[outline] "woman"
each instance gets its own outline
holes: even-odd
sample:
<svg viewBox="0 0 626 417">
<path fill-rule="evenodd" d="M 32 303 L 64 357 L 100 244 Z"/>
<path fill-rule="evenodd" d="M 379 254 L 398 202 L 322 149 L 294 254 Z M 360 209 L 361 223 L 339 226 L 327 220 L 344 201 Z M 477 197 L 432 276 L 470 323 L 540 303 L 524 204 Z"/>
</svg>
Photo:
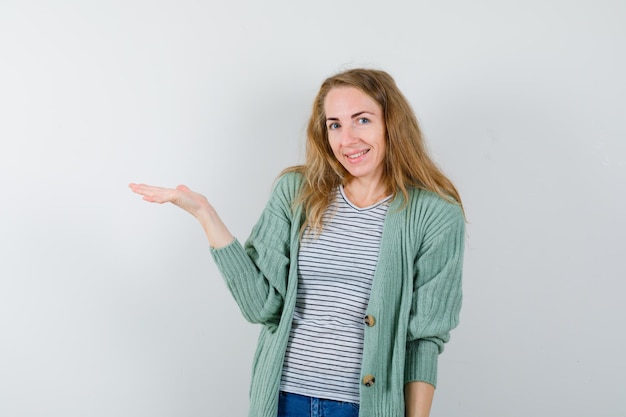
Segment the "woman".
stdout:
<svg viewBox="0 0 626 417">
<path fill-rule="evenodd" d="M 429 158 L 413 111 L 391 77 L 383 71 L 356 68 L 330 77 L 320 87 L 309 123 L 305 164 L 287 169 L 278 180 L 267 205 L 244 247 L 232 236 L 206 198 L 181 185 L 174 190 L 131 183 L 130 188 L 152 203 L 170 202 L 188 211 L 200 221 L 210 242 L 212 254 L 246 320 L 263 325 L 254 361 L 250 400 L 250 416 L 361 416 L 392 417 L 429 415 L 437 377 L 437 359 L 449 337 L 449 331 L 457 325 L 461 302 L 461 281 L 464 240 L 464 216 L 458 191 Z"/>
</svg>

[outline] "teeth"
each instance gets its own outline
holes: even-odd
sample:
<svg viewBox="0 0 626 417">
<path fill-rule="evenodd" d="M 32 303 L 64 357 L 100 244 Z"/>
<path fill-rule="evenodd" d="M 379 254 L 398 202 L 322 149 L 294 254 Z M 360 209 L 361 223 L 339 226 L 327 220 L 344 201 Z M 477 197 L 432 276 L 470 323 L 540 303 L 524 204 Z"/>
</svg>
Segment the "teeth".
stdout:
<svg viewBox="0 0 626 417">
<path fill-rule="evenodd" d="M 346 156 L 350 159 L 354 159 L 359 157 L 363 155 L 369 151 L 367 150 L 365 150 L 356 154 Z"/>
</svg>

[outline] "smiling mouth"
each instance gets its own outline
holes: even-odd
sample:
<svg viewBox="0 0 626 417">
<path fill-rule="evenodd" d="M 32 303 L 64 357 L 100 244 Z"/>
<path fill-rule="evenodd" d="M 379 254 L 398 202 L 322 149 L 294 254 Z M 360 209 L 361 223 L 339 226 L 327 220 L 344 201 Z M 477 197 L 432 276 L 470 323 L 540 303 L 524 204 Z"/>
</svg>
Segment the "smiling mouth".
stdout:
<svg viewBox="0 0 626 417">
<path fill-rule="evenodd" d="M 347 158 L 351 159 L 355 159 L 369 152 L 369 149 L 362 151 L 358 153 L 350 155 L 346 155 Z"/>
</svg>

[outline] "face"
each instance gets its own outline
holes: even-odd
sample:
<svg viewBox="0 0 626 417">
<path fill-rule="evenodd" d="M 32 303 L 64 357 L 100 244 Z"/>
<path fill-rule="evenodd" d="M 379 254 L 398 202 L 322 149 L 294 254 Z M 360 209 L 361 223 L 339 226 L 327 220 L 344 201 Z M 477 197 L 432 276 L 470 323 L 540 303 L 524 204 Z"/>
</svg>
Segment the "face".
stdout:
<svg viewBox="0 0 626 417">
<path fill-rule="evenodd" d="M 380 105 L 365 93 L 355 87 L 335 87 L 329 91 L 325 99 L 324 105 L 329 142 L 335 157 L 350 174 L 356 179 L 368 182 L 373 181 L 379 181 L 382 177 L 386 146 L 386 133 L 382 109 Z"/>
</svg>

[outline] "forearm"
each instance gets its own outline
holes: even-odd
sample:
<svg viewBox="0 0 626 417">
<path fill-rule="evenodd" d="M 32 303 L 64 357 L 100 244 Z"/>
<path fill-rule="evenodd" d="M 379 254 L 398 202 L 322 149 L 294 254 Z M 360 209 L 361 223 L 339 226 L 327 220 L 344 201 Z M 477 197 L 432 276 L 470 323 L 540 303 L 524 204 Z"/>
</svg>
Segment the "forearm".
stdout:
<svg viewBox="0 0 626 417">
<path fill-rule="evenodd" d="M 405 385 L 405 413 L 406 417 L 429 417 L 435 390 L 434 386 L 425 382 L 417 381 L 415 382 L 410 382 Z"/>
<path fill-rule="evenodd" d="M 235 239 L 223 222 L 213 207 L 209 205 L 196 213 L 194 213 L 194 217 L 196 217 L 202 226 L 211 247 L 218 249 L 228 245 Z"/>
</svg>

